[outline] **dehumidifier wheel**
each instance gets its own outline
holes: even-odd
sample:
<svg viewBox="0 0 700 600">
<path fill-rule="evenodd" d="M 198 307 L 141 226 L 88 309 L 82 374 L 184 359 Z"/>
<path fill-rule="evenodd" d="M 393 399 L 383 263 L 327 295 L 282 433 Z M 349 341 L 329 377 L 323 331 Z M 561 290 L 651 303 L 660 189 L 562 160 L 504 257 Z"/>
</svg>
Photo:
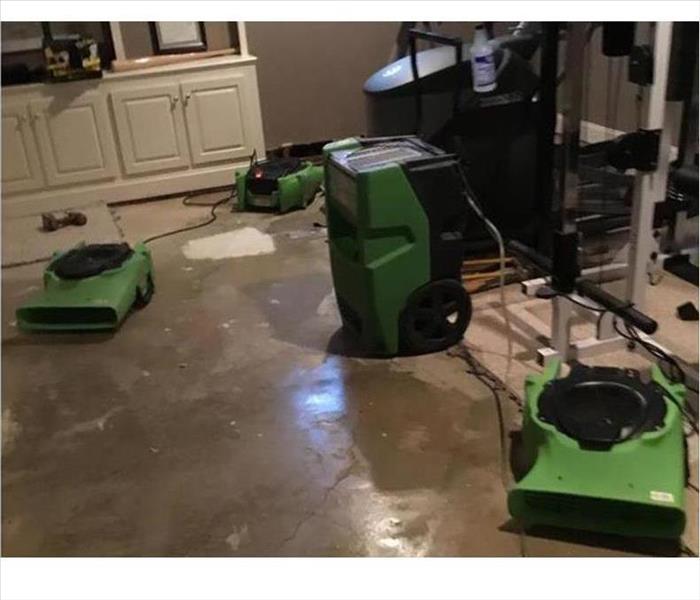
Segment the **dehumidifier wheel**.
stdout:
<svg viewBox="0 0 700 600">
<path fill-rule="evenodd" d="M 408 298 L 400 318 L 399 331 L 401 346 L 403 351 L 410 354 L 417 354 L 435 352 L 456 344 L 460 341 L 471 319 L 472 309 L 470 297 L 459 281 L 448 279 L 431 282 L 414 291 Z"/>
<path fill-rule="evenodd" d="M 148 305 L 152 298 L 154 291 L 154 285 L 153 280 L 150 274 L 147 277 L 145 289 L 143 290 L 139 287 L 137 287 L 136 296 L 134 302 L 134 307 L 138 308 L 142 308 Z"/>
</svg>

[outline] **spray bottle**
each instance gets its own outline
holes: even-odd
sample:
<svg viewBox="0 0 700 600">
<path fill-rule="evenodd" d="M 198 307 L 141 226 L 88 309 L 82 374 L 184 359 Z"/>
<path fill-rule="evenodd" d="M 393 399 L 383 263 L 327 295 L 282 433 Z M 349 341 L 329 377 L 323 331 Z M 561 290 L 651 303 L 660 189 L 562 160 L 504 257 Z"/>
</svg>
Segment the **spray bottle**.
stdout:
<svg viewBox="0 0 700 600">
<path fill-rule="evenodd" d="M 470 49 L 471 57 L 472 74 L 473 88 L 476 93 L 483 93 L 493 91 L 496 87 L 496 73 L 495 62 L 492 45 L 490 44 L 483 25 L 478 25 L 476 28 L 473 42 Z"/>
</svg>

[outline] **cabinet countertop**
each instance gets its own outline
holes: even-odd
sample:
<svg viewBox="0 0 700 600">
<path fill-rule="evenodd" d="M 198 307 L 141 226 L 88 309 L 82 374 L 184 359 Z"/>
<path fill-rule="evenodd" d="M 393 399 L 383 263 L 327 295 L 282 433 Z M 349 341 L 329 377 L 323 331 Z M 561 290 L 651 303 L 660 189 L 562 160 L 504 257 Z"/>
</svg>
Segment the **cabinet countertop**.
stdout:
<svg viewBox="0 0 700 600">
<path fill-rule="evenodd" d="M 108 82 L 149 77 L 158 75 L 175 74 L 183 72 L 208 70 L 223 67 L 242 66 L 254 64 L 258 59 L 254 56 L 229 55 L 227 56 L 217 57 L 153 67 L 118 72 L 104 71 L 101 79 L 89 79 L 55 83 L 44 83 L 44 82 L 6 86 L 1 87 L 3 96 L 18 95 L 30 92 L 39 92 L 71 86 L 87 85 L 93 87 L 103 82 Z"/>
</svg>

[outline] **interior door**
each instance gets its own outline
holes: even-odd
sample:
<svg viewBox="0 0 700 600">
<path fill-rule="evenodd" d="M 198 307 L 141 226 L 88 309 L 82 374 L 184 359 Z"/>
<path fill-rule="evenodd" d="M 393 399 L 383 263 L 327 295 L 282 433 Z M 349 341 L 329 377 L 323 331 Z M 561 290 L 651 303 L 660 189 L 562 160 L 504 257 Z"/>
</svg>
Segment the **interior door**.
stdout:
<svg viewBox="0 0 700 600">
<path fill-rule="evenodd" d="M 26 102 L 2 102 L 2 193 L 11 193 L 35 190 L 44 185 L 44 179 L 37 148 L 33 133 L 29 124 L 29 114 Z"/>
<path fill-rule="evenodd" d="M 80 183 L 114 178 L 116 174 L 117 164 L 113 138 L 104 96 L 99 91 L 88 91 L 67 100 L 59 95 L 52 98 L 41 98 L 30 101 L 30 110 L 41 157 L 49 185 L 62 185 Z"/>
<path fill-rule="evenodd" d="M 202 164 L 240 159 L 249 156 L 253 151 L 253 143 L 248 128 L 251 90 L 245 72 L 216 79 L 196 79 L 184 80 L 181 85 L 192 159 L 195 164 Z"/>
<path fill-rule="evenodd" d="M 127 174 L 138 174 L 185 167 L 189 165 L 189 157 L 187 149 L 187 138 L 178 85 L 174 84 L 166 85 L 150 85 L 118 91 L 111 94 L 120 147 Z"/>
</svg>

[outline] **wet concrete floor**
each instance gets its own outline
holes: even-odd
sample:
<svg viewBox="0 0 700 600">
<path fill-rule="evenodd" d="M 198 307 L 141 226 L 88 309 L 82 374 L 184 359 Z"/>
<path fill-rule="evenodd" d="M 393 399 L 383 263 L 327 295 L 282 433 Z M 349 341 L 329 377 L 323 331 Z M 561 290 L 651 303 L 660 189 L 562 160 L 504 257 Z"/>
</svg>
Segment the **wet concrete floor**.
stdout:
<svg viewBox="0 0 700 600">
<path fill-rule="evenodd" d="M 522 536 L 507 514 L 498 412 L 491 391 L 468 373 L 463 360 L 444 354 L 379 360 L 360 356 L 342 333 L 332 291 L 324 229 L 312 225 L 324 219 L 317 207 L 284 217 L 232 214 L 222 208 L 218 222 L 208 228 L 153 242 L 157 291 L 149 306 L 130 315 L 119 331 L 112 334 L 26 335 L 16 329 L 13 310 L 39 286 L 42 264 L 3 271 L 2 412 L 2 551 L 5 556 L 515 556 L 525 555 L 580 556 L 675 553 L 661 547 L 554 531 Z M 184 242 L 246 225 L 255 226 L 274 237 L 274 253 L 233 259 L 189 261 L 180 250 Z M 182 209 L 173 201 L 120 208 L 115 215 L 127 240 L 181 225 Z M 505 431 L 516 430 L 520 419 L 516 403 L 502 399 Z M 185 218 L 195 221 L 202 216 L 191 212 Z"/>
</svg>

